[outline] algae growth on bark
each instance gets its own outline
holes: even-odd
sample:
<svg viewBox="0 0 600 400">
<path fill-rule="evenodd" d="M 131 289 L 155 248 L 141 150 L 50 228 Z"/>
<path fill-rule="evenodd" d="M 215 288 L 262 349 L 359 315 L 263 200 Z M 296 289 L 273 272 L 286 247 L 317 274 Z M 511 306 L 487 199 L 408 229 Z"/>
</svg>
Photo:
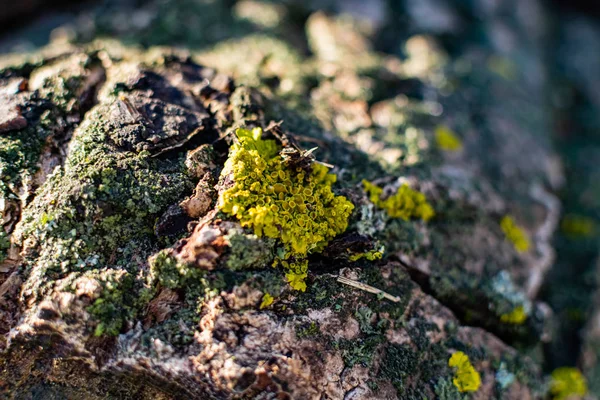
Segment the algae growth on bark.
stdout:
<svg viewBox="0 0 600 400">
<path fill-rule="evenodd" d="M 242 1 L 229 5 L 211 1 L 151 2 L 136 7 L 108 2 L 71 26 L 72 34 L 31 53 L 0 57 L 0 393 L 8 398 L 112 398 L 379 399 L 548 398 L 582 394 L 598 365 L 586 358 L 587 370 L 549 368 L 548 349 L 556 345 L 557 322 L 543 286 L 556 257 L 552 237 L 559 225 L 561 202 L 556 194 L 565 183 L 550 132 L 551 118 L 543 100 L 550 81 L 542 75 L 544 23 L 533 23 L 515 10 L 441 7 L 447 22 L 434 28 L 423 24 L 415 7 L 383 3 L 390 15 L 368 20 L 347 15 L 349 2 L 329 1 L 330 15 L 318 10 L 318 3 Z M 478 11 L 481 24 L 492 30 L 487 40 L 476 40 L 450 23 Z M 531 39 L 506 49 L 494 28 Z M 585 342 L 589 354 L 598 353 L 592 326 Z"/>
</svg>

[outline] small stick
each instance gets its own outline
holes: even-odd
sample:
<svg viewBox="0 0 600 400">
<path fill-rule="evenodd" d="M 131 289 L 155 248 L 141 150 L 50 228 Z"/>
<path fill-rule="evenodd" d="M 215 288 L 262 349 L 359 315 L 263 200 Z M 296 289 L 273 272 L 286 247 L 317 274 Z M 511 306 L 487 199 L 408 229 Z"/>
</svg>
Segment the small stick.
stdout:
<svg viewBox="0 0 600 400">
<path fill-rule="evenodd" d="M 372 293 L 379 295 L 380 294 L 385 298 L 394 302 L 399 302 L 401 299 L 398 297 L 385 292 L 381 290 L 366 284 L 353 280 L 340 276 L 338 276 L 337 281 L 344 284 Z"/>
</svg>

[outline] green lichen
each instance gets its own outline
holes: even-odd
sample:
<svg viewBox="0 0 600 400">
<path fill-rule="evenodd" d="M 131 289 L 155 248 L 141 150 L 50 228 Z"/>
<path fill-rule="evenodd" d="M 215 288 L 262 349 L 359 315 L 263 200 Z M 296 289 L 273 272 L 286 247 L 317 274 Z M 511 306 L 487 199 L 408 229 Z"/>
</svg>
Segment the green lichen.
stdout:
<svg viewBox="0 0 600 400">
<path fill-rule="evenodd" d="M 153 324 L 142 334 L 142 342 L 150 343 L 157 339 L 169 344 L 177 348 L 182 348 L 192 343 L 194 339 L 194 334 L 202 315 L 201 311 L 204 305 L 210 300 L 215 298 L 224 286 L 219 276 L 205 277 L 186 281 L 185 290 L 179 290 L 184 293 L 180 304 L 174 308 L 172 313 L 166 320 Z"/>
<path fill-rule="evenodd" d="M 339 341 L 333 342 L 333 347 L 340 350 L 346 367 L 352 367 L 357 364 L 367 367 L 371 366 L 378 347 L 385 341 L 385 337 L 378 335 L 370 335 L 366 337 L 352 340 L 340 339 Z"/>
<path fill-rule="evenodd" d="M 466 399 L 466 396 L 461 394 L 454 385 L 450 379 L 446 378 L 439 378 L 434 387 L 434 391 L 437 397 L 436 398 L 440 400 L 461 400 Z"/>
<path fill-rule="evenodd" d="M 0 195 L 7 198 L 11 196 L 15 198 L 21 186 L 25 182 L 30 182 L 38 168 L 37 164 L 45 141 L 52 133 L 56 126 L 51 121 L 59 117 L 54 115 L 48 110 L 41 112 L 40 118 L 34 126 L 29 126 L 20 130 L 7 133 L 0 135 Z"/>
<path fill-rule="evenodd" d="M 406 345 L 390 344 L 385 351 L 385 357 L 382 362 L 380 369 L 380 374 L 391 381 L 397 391 L 399 396 L 403 394 L 406 388 L 406 380 L 412 375 L 419 365 L 419 356 L 410 346 Z"/>
<path fill-rule="evenodd" d="M 252 234 L 244 234 L 241 230 L 232 232 L 225 237 L 230 248 L 230 252 L 226 262 L 228 268 L 235 271 L 250 268 L 263 268 L 269 265 L 272 261 L 274 257 L 274 240 L 269 238 L 265 239 Z"/>
<path fill-rule="evenodd" d="M 119 334 L 125 321 L 131 319 L 133 311 L 131 303 L 128 298 L 132 296 L 131 290 L 133 286 L 133 280 L 129 274 L 125 271 L 99 271 L 91 276 L 97 276 L 97 281 L 101 283 L 102 287 L 102 291 L 100 295 L 87 310 L 99 322 L 96 326 L 94 333 L 95 336 L 107 335 L 110 336 L 115 336 Z"/>
<path fill-rule="evenodd" d="M 364 333 L 368 335 L 375 335 L 382 334 L 389 325 L 389 321 L 386 319 L 379 316 L 370 308 L 366 306 L 358 308 L 354 315 L 359 324 L 360 330 Z"/>
<path fill-rule="evenodd" d="M 36 296 L 51 289 L 53 281 L 65 276 L 71 271 L 92 270 L 106 266 L 128 270 L 137 276 L 138 265 L 158 250 L 154 227 L 156 220 L 167 207 L 181 199 L 193 187 L 191 178 L 187 175 L 183 159 L 161 160 L 152 157 L 146 152 L 134 153 L 120 151 L 109 144 L 107 137 L 106 106 L 101 106 L 91 111 L 71 143 L 70 152 L 64 166 L 55 170 L 40 189 L 35 199 L 24 211 L 21 223 L 13 235 L 18 243 L 36 246 L 36 252 L 30 255 L 26 265 L 30 270 L 29 278 L 25 284 L 26 292 Z"/>
<path fill-rule="evenodd" d="M 369 197 L 370 201 L 378 207 L 387 211 L 388 215 L 392 218 L 399 218 L 407 221 L 413 218 L 419 218 L 426 222 L 432 218 L 435 214 L 433 208 L 426 200 L 425 195 L 412 189 L 406 184 L 401 185 L 395 194 L 384 199 L 382 198 L 383 192 L 382 188 L 366 180 L 361 181 Z"/>
<path fill-rule="evenodd" d="M 368 334 L 375 333 L 372 326 L 372 319 L 374 315 L 373 311 L 367 306 L 363 306 L 358 309 L 355 313 L 355 317 L 359 324 L 360 329 L 363 333 Z"/>
<path fill-rule="evenodd" d="M 6 251 L 9 249 L 10 245 L 10 241 L 8 236 L 2 227 L 1 223 L 0 225 L 0 263 L 1 263 L 6 259 L 7 255 Z"/>
<path fill-rule="evenodd" d="M 36 61 L 35 65 L 29 65 L 23 70 L 17 72 L 20 68 L 0 68 L 0 77 L 17 75 L 29 78 L 30 92 L 20 94 L 18 105 L 27 121 L 27 126 L 21 129 L 3 133 L 0 137 L 0 198 L 14 198 L 25 189 L 30 190 L 35 182 L 34 177 L 39 168 L 39 160 L 44 148 L 69 136 L 77 122 L 80 114 L 86 110 L 86 104 L 82 104 L 82 93 L 89 82 L 86 78 L 93 61 L 89 56 L 79 54 L 54 63 L 41 59 Z M 35 69 L 32 75 L 27 75 Z"/>
<path fill-rule="evenodd" d="M 187 281 L 192 280 L 198 281 L 204 274 L 204 270 L 179 262 L 176 258 L 169 254 L 169 250 L 163 250 L 150 258 L 149 262 L 151 274 L 150 276 L 152 281 L 158 282 L 161 286 L 172 289 L 184 287 Z"/>
<path fill-rule="evenodd" d="M 317 323 L 313 321 L 308 324 L 305 325 L 300 327 L 296 329 L 296 334 L 298 338 L 302 338 L 311 337 L 316 335 L 320 333 L 320 331 L 319 327 Z"/>
<path fill-rule="evenodd" d="M 94 65 L 100 62 L 96 59 L 84 54 L 77 54 L 62 60 L 58 61 L 34 70 L 29 78 L 30 86 L 34 88 L 39 96 L 52 102 L 54 107 L 66 114 L 79 111 L 80 105 L 79 100 L 87 82 L 86 76 Z"/>
<path fill-rule="evenodd" d="M 344 196 L 336 196 L 331 189 L 337 175 L 328 174 L 327 167 L 313 162 L 309 171 L 299 168 L 290 168 L 283 157 L 279 153 L 279 147 L 274 140 L 263 140 L 260 127 L 252 130 L 240 129 L 236 131 L 238 142 L 231 147 L 229 157 L 225 164 L 222 177 L 232 176 L 234 185 L 220 194 L 218 206 L 221 211 L 237 218 L 243 227 L 252 228 L 256 236 L 279 240 L 282 245 L 279 252 L 277 261 L 285 268 L 288 281 L 293 288 L 303 291 L 307 288 L 304 282 L 307 275 L 308 265 L 306 258 L 308 254 L 321 252 L 330 240 L 345 230 L 348 224 L 348 218 L 354 207 Z"/>
</svg>

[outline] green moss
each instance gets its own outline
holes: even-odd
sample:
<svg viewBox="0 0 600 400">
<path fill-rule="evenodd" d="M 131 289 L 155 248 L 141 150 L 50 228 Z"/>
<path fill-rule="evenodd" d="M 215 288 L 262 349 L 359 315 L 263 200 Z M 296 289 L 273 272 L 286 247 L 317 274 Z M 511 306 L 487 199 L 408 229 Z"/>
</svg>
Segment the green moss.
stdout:
<svg viewBox="0 0 600 400">
<path fill-rule="evenodd" d="M 307 259 L 308 254 L 321 252 L 330 240 L 346 229 L 353 206 L 344 196 L 335 196 L 331 189 L 332 184 L 336 181 L 336 176 L 328 173 L 327 167 L 313 162 L 308 171 L 298 167 L 294 168 L 290 167 L 283 156 L 279 154 L 279 147 L 274 140 L 263 140 L 261 128 L 256 128 L 251 131 L 239 128 L 236 133 L 239 142 L 233 145 L 221 176 L 226 177 L 231 174 L 234 182 L 233 186 L 220 194 L 218 207 L 224 212 L 237 218 L 243 227 L 251 227 L 258 237 L 265 236 L 279 241 L 282 245 L 279 252 L 278 261 L 285 267 L 287 280 L 293 288 L 304 291 L 306 287 L 304 280 L 307 276 Z"/>
</svg>

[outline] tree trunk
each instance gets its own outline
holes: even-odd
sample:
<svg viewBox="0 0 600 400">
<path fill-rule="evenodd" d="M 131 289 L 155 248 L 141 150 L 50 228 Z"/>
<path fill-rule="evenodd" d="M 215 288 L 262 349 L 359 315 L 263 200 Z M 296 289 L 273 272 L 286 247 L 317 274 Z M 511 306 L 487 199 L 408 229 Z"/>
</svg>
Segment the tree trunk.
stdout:
<svg viewBox="0 0 600 400">
<path fill-rule="evenodd" d="M 593 74 L 569 82 L 569 64 L 559 69 L 561 56 L 547 50 L 556 43 L 569 43 L 568 28 L 535 0 L 497 3 L 346 1 L 326 2 L 148 2 L 141 6 L 107 4 L 73 23 L 70 43 L 60 39 L 32 53 L 0 57 L 0 391 L 6 398 L 61 398 L 434 399 L 522 399 L 550 397 L 551 369 L 577 361 L 580 343 L 566 338 L 578 333 L 586 321 L 564 322 L 563 282 L 569 282 L 566 297 L 594 289 L 572 270 L 565 254 L 580 254 L 581 241 L 587 243 L 586 263 L 579 272 L 593 271 L 598 239 L 591 218 L 580 216 L 556 237 L 562 212 L 599 211 L 593 181 L 598 165 L 565 169 L 563 164 L 577 158 L 564 149 L 585 148 L 587 143 L 561 137 L 575 130 L 556 123 L 574 117 L 573 104 L 550 104 L 555 89 L 581 90 L 581 109 L 596 110 Z M 598 390 L 597 329 L 589 322 L 581 359 L 593 390 Z M 456 352 L 464 352 L 480 380 L 471 392 L 450 359 Z M 592 301 L 586 294 L 574 307 L 586 308 Z M 568 196 L 571 189 L 592 194 L 576 199 Z M 337 178 L 317 177 L 324 165 Z M 264 169 L 240 171 L 248 165 L 259 165 L 265 156 Z M 599 36 L 589 32 L 590 43 L 600 43 Z M 252 128 L 258 137 L 242 138 Z"/>
</svg>

